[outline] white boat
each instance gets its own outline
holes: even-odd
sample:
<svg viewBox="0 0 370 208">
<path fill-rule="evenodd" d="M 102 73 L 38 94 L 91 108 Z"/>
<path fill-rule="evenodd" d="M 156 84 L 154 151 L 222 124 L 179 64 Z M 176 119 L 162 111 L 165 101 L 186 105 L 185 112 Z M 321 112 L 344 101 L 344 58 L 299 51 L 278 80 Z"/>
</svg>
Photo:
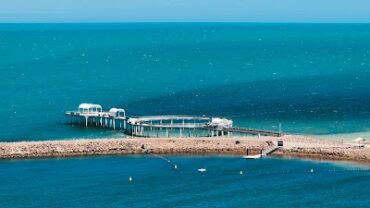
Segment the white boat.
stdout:
<svg viewBox="0 0 370 208">
<path fill-rule="evenodd" d="M 262 157 L 260 154 L 258 155 L 248 155 L 242 157 L 245 159 L 258 159 Z"/>
<path fill-rule="evenodd" d="M 204 168 L 200 168 L 199 167 L 198 172 L 206 172 L 208 170 Z"/>
</svg>

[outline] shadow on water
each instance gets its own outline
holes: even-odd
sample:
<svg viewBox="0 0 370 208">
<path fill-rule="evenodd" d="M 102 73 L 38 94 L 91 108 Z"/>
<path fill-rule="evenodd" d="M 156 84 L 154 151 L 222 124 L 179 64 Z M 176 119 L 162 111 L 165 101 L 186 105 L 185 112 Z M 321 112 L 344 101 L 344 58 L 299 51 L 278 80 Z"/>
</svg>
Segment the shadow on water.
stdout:
<svg viewBox="0 0 370 208">
<path fill-rule="evenodd" d="M 353 73 L 351 74 L 341 74 L 322 76 L 314 76 L 302 78 L 271 80 L 259 81 L 217 86 L 180 92 L 154 98 L 141 100 L 127 104 L 125 108 L 130 109 L 130 114 L 140 115 L 155 114 L 182 114 L 201 115 L 224 116 L 234 118 L 238 123 L 238 120 L 251 121 L 251 120 L 260 121 L 270 120 L 276 122 L 291 122 L 293 126 L 289 127 L 291 131 L 295 131 L 294 123 L 298 122 L 303 123 L 319 121 L 320 122 L 324 121 L 330 123 L 322 133 L 339 133 L 357 131 L 365 131 L 369 123 L 367 120 L 370 116 L 370 99 L 368 95 L 370 88 L 368 81 L 370 75 L 362 73 Z M 313 133 L 320 134 L 320 131 L 308 132 Z"/>
</svg>

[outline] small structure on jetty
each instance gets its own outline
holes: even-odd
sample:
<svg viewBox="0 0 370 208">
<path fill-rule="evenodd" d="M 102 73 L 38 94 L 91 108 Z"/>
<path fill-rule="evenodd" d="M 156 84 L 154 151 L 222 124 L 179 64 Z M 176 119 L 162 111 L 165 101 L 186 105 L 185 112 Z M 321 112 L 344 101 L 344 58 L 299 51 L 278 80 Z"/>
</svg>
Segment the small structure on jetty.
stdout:
<svg viewBox="0 0 370 208">
<path fill-rule="evenodd" d="M 78 111 L 67 111 L 65 114 L 70 117 L 70 124 L 78 124 L 88 126 L 94 126 L 107 127 L 115 129 L 118 127 L 120 129 L 126 129 L 126 114 L 124 109 L 120 108 L 111 108 L 108 112 L 104 112 L 101 105 L 97 104 L 85 103 L 79 104 Z"/>
<path fill-rule="evenodd" d="M 202 137 L 222 136 L 229 135 L 229 131 L 224 131 L 224 129 L 231 128 L 233 123 L 231 120 L 224 118 L 199 117 L 195 116 L 167 115 L 163 116 L 148 116 L 133 118 L 128 118 L 128 134 L 135 136 L 158 137 Z"/>
<path fill-rule="evenodd" d="M 204 137 L 227 136 L 234 134 L 244 135 L 246 134 L 268 136 L 274 136 L 279 137 L 283 135 L 280 131 L 278 132 L 269 131 L 244 128 L 235 128 L 231 119 L 216 117 L 194 116 L 170 115 L 132 117 L 128 118 L 124 109 L 122 108 L 111 108 L 108 112 L 103 111 L 102 106 L 98 104 L 84 103 L 79 105 L 78 110 L 74 111 L 67 111 L 65 114 L 70 117 L 69 123 L 74 124 L 88 126 L 93 126 L 111 128 L 117 130 L 122 130 L 126 135 L 141 137 Z"/>
</svg>

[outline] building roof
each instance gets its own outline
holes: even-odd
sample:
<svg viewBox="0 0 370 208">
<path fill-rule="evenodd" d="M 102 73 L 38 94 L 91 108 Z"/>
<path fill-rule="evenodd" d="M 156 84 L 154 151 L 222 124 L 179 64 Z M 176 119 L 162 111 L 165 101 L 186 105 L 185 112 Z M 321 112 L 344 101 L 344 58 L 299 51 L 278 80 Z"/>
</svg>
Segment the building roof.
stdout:
<svg viewBox="0 0 370 208">
<path fill-rule="evenodd" d="M 98 108 L 102 109 L 102 106 L 98 104 L 84 103 L 83 103 L 79 105 L 79 109 L 85 109 Z"/>
<path fill-rule="evenodd" d="M 125 112 L 124 109 L 118 108 L 112 108 L 108 111 L 111 113 L 121 112 Z"/>
<path fill-rule="evenodd" d="M 213 125 L 223 127 L 232 127 L 233 123 L 233 121 L 225 118 L 219 118 L 215 117 L 217 118 L 212 118 L 210 125 Z"/>
</svg>

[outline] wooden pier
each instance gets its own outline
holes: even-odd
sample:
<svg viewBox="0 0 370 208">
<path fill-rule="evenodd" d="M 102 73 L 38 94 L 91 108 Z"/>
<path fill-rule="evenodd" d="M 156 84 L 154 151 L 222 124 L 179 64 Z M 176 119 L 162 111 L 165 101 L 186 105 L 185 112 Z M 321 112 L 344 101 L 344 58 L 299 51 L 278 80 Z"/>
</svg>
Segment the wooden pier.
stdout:
<svg viewBox="0 0 370 208">
<path fill-rule="evenodd" d="M 174 115 L 164 115 L 162 116 L 148 116 L 133 118 L 128 119 L 128 125 L 127 134 L 134 136 L 145 137 L 198 137 L 225 136 L 228 134 L 226 133 L 222 133 L 216 129 L 208 129 L 208 127 L 215 127 L 219 128 L 232 127 L 232 120 L 227 119 L 223 118 L 215 118 L 200 116 Z"/>
<path fill-rule="evenodd" d="M 233 127 L 233 121 L 229 119 L 216 117 L 192 116 L 174 115 L 152 116 L 147 116 L 128 118 L 126 116 L 125 110 L 121 108 L 112 108 L 105 113 L 100 105 L 96 104 L 82 103 L 84 104 L 80 104 L 77 111 L 68 111 L 64 114 L 70 117 L 69 123 L 73 125 L 78 125 L 102 127 L 111 128 L 115 130 L 122 130 L 126 135 L 141 137 L 218 137 L 231 136 L 235 133 L 252 135 L 280 137 L 284 135 L 281 131 L 277 132 L 271 131 L 246 128 L 239 128 Z"/>
<path fill-rule="evenodd" d="M 107 112 L 103 112 L 102 107 L 97 104 L 91 104 L 85 103 L 80 105 L 77 111 L 68 111 L 64 114 L 70 117 L 69 123 L 73 125 L 74 124 L 88 126 L 105 127 L 115 129 L 113 130 L 120 129 L 126 129 L 127 121 L 124 109 L 118 108 L 112 108 Z"/>
<path fill-rule="evenodd" d="M 239 128 L 234 127 L 230 128 L 226 128 L 222 130 L 224 131 L 229 132 L 234 132 L 253 135 L 265 136 L 280 137 L 284 135 L 283 133 L 279 131 L 279 132 L 264 130 L 255 129 L 245 128 Z"/>
</svg>

